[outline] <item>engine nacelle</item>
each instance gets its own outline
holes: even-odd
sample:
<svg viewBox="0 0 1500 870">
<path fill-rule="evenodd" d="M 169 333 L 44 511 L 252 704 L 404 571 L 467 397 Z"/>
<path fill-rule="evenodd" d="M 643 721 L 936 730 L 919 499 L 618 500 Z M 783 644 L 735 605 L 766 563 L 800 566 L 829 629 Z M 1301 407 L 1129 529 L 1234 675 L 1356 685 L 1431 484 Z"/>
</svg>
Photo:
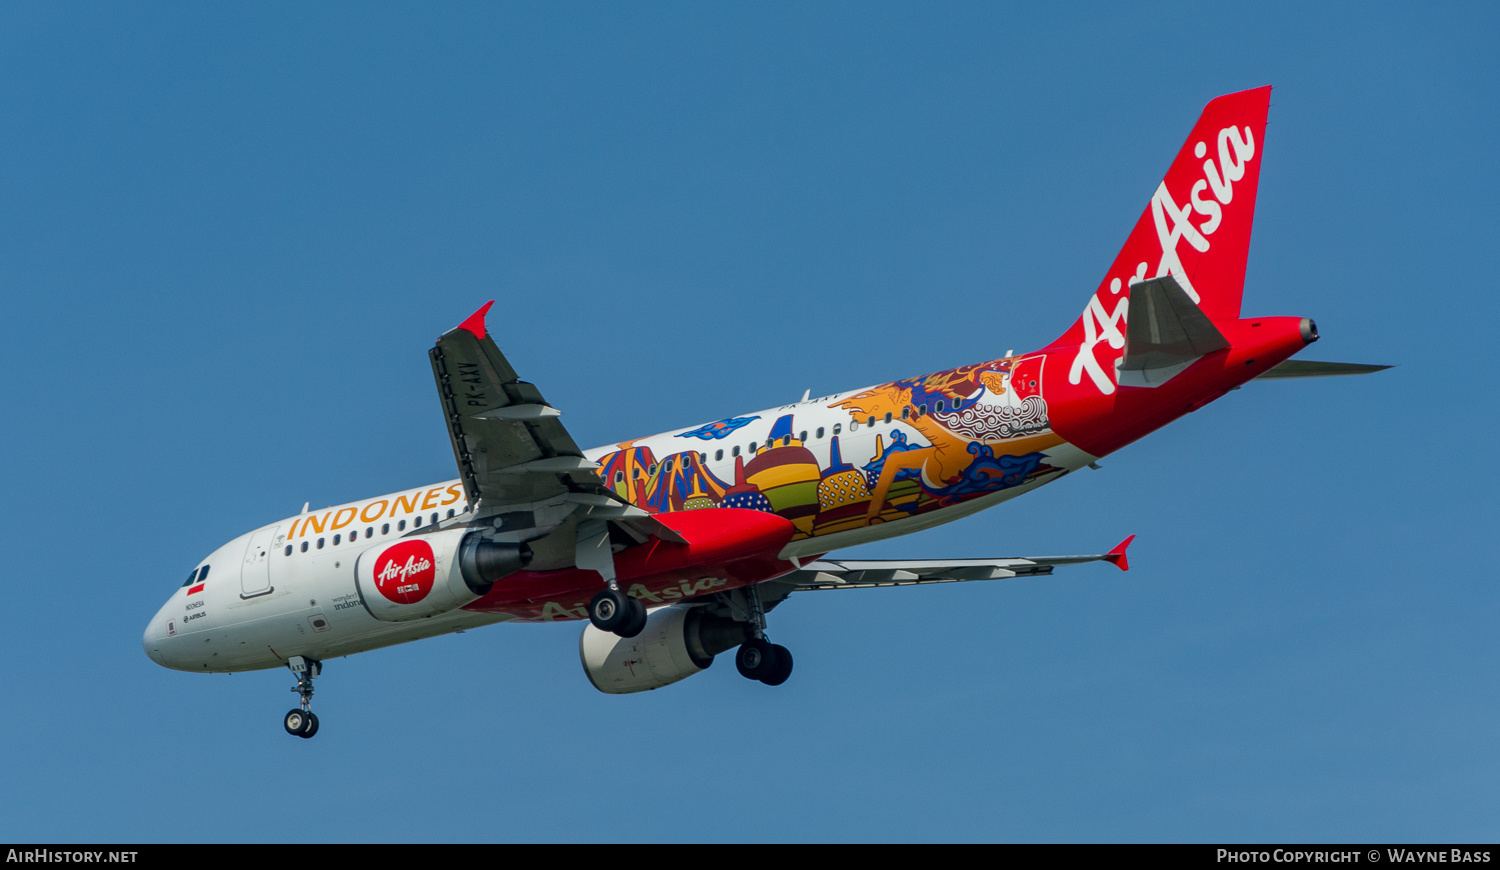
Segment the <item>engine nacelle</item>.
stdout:
<svg viewBox="0 0 1500 870">
<path fill-rule="evenodd" d="M 479 533 L 463 528 L 428 535 L 414 536 L 371 548 L 361 553 L 356 564 L 357 587 L 366 609 L 379 620 L 397 622 L 429 617 L 461 607 L 488 592 L 495 580 L 525 567 L 531 560 L 531 550 L 524 544 L 503 544 L 484 541 Z"/>
<path fill-rule="evenodd" d="M 642 633 L 633 638 L 623 638 L 586 623 L 580 638 L 580 656 L 584 671 L 594 686 L 603 693 L 624 694 L 656 689 L 684 679 L 709 667 L 717 654 L 744 643 L 752 634 L 750 624 L 712 615 L 704 606 L 678 604 L 653 610 Z"/>
</svg>

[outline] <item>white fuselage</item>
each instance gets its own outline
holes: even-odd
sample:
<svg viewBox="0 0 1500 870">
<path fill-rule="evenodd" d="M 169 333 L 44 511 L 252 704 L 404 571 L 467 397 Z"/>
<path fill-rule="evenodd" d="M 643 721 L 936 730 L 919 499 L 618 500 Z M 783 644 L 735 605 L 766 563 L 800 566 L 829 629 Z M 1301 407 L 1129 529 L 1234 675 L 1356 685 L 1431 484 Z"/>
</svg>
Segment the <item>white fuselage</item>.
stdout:
<svg viewBox="0 0 1500 870">
<path fill-rule="evenodd" d="M 288 517 L 231 540 L 210 554 L 193 573 L 196 580 L 206 566 L 207 577 L 184 585 L 162 606 L 145 631 L 142 645 L 150 658 L 164 667 L 197 672 L 226 672 L 280 667 L 296 655 L 322 660 L 508 620 L 508 615 L 457 610 L 400 624 L 375 619 L 362 601 L 354 570 L 359 553 L 464 513 L 469 508 L 458 479 L 437 484 Z M 734 481 L 736 462 L 765 446 L 777 421 L 792 414 L 797 440 L 824 466 L 830 464 L 836 432 L 841 462 L 859 469 L 899 437 L 918 442 L 921 436 L 906 420 L 877 416 L 875 426 L 834 405 L 862 391 L 851 391 L 728 419 L 749 420 L 718 438 L 683 437 L 701 426 L 676 430 L 624 443 L 666 459 L 692 451 L 719 480 Z M 1055 480 L 1060 474 L 908 518 L 794 540 L 781 552 L 781 558 L 798 559 L 862 543 L 905 534 L 952 521 Z M 1067 473 L 1095 459 L 1064 442 L 1048 450 L 1048 463 Z M 594 461 L 620 450 L 621 444 L 584 451 Z"/>
</svg>

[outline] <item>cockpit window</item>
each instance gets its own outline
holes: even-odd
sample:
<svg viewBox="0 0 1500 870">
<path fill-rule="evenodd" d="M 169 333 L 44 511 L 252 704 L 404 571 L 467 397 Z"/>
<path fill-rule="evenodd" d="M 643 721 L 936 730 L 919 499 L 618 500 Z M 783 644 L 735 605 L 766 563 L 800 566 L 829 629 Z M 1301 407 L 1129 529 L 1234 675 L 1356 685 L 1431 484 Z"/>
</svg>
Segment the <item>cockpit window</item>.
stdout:
<svg viewBox="0 0 1500 870">
<path fill-rule="evenodd" d="M 208 576 L 209 570 L 209 565 L 204 565 L 193 571 L 182 585 L 184 587 L 190 586 L 196 582 L 201 582 Z"/>
</svg>

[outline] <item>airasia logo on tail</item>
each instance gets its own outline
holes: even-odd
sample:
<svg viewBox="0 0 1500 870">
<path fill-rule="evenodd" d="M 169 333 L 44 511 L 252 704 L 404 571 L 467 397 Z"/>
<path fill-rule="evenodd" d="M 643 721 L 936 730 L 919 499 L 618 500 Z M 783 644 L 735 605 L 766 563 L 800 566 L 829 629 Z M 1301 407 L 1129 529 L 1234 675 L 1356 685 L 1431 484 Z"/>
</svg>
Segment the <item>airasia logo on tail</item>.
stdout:
<svg viewBox="0 0 1500 870">
<path fill-rule="evenodd" d="M 393 602 L 406 605 L 415 604 L 421 601 L 430 593 L 436 579 L 435 558 L 431 545 L 422 539 L 398 543 L 387 549 L 376 558 L 373 568 L 375 585 L 383 596 Z"/>
<path fill-rule="evenodd" d="M 1152 197 L 1149 208 L 1158 258 L 1153 277 L 1172 276 L 1195 304 L 1203 301 L 1183 262 L 1179 246 L 1184 242 L 1199 255 L 1209 253 L 1212 236 L 1224 220 L 1225 209 L 1234 199 L 1234 183 L 1244 179 L 1247 165 L 1256 155 L 1256 138 L 1252 127 L 1235 125 L 1217 130 L 1217 161 L 1209 153 L 1208 141 L 1198 140 L 1193 147 L 1194 158 L 1202 159 L 1201 172 L 1195 173 L 1193 165 L 1184 163 L 1184 170 L 1175 165 L 1169 175 L 1190 177 L 1189 197 L 1179 206 L 1163 179 Z M 1121 290 L 1148 279 L 1149 256 L 1133 234 L 1121 256 L 1128 251 L 1146 258 L 1137 263 L 1134 273 L 1110 279 L 1109 295 L 1118 300 L 1110 310 L 1102 290 L 1091 298 L 1082 317 L 1084 336 L 1069 371 L 1068 382 L 1077 386 L 1086 374 L 1101 394 L 1110 395 L 1116 390 L 1111 374 L 1095 355 L 1095 347 L 1104 342 L 1113 350 L 1123 350 L 1129 306 L 1128 296 L 1120 297 Z M 1194 213 L 1203 220 L 1193 223 Z"/>
</svg>

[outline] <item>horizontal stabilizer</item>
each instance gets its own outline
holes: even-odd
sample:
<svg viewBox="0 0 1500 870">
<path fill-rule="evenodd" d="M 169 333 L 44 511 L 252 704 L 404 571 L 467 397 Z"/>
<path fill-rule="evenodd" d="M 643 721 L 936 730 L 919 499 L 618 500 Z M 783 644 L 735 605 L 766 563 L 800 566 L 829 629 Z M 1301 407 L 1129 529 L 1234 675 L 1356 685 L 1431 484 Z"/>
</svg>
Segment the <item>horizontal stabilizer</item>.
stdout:
<svg viewBox="0 0 1500 870">
<path fill-rule="evenodd" d="M 1329 362 L 1290 359 L 1283 362 L 1256 377 L 1255 380 L 1272 379 L 1322 377 L 1366 374 L 1388 369 L 1394 366 Z"/>
<path fill-rule="evenodd" d="M 1044 576 L 1051 575 L 1057 566 L 1101 561 L 1108 562 L 1123 570 L 1129 570 L 1125 552 L 1135 537 L 1131 535 L 1107 553 L 1079 556 L 1023 557 L 991 559 L 917 560 L 862 560 L 828 559 L 802 563 L 801 569 L 764 584 L 771 590 L 767 594 L 784 596 L 792 591 L 883 587 Z"/>
<path fill-rule="evenodd" d="M 1229 342 L 1172 276 L 1164 276 L 1134 284 L 1129 289 L 1129 309 L 1124 356 L 1119 365 L 1119 386 L 1157 387 L 1207 354 L 1230 347 Z"/>
</svg>

